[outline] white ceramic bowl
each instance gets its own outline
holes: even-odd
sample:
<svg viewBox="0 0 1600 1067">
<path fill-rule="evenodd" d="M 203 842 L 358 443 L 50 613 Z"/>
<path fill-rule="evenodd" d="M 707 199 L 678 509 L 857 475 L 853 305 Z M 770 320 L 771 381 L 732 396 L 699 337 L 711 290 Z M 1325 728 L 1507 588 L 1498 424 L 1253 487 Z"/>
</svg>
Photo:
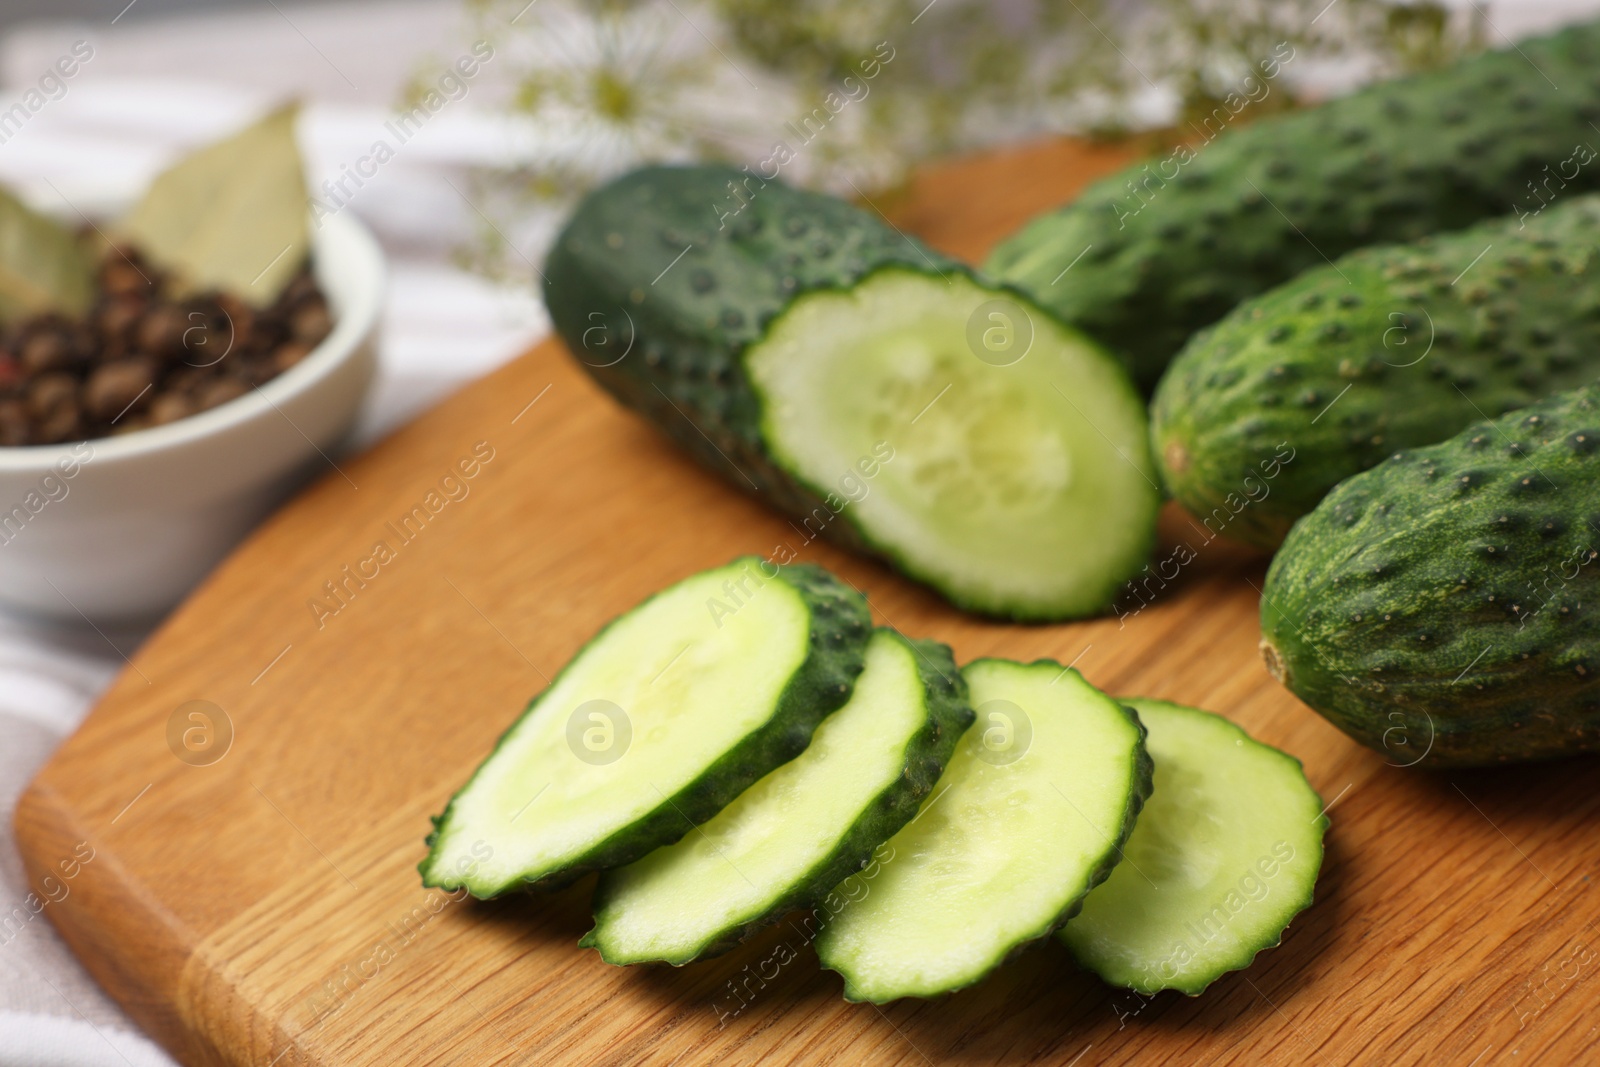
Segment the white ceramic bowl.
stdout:
<svg viewBox="0 0 1600 1067">
<path fill-rule="evenodd" d="M 330 461 L 353 424 L 374 373 L 377 326 L 383 300 L 386 266 L 371 233 L 345 213 L 326 219 L 313 235 L 313 268 L 336 323 L 322 343 L 296 365 L 245 396 L 193 416 L 122 436 L 58 445 L 0 448 L 0 606 L 37 616 L 111 622 L 154 617 L 172 606 L 292 489 L 314 474 L 331 470 Z"/>
</svg>

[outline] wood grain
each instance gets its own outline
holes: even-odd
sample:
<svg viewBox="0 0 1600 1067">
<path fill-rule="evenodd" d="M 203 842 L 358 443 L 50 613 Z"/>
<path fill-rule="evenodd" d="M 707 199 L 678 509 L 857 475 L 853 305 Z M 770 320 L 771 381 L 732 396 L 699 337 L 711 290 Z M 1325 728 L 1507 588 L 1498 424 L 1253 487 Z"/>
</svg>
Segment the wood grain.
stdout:
<svg viewBox="0 0 1600 1067">
<path fill-rule="evenodd" d="M 1596 761 L 1443 777 L 1358 748 L 1272 683 L 1257 659 L 1256 593 L 1264 563 L 1169 511 L 1162 552 L 1186 543 L 1195 556 L 1145 609 L 1120 620 L 1025 628 L 967 618 L 878 566 L 817 542 L 699 469 L 600 394 L 548 343 L 461 393 L 319 483 L 268 522 L 156 633 L 21 799 L 16 823 L 30 878 L 43 889 L 82 841 L 95 851 L 46 913 L 98 980 L 187 1065 L 597 1064 L 1224 1064 L 1593 1063 L 1597 1045 L 1594 869 L 1600 852 Z M 785 543 L 865 590 L 880 621 L 951 643 L 961 661 L 986 654 L 1072 661 L 1103 688 L 1205 704 L 1303 758 L 1334 823 L 1318 899 L 1276 950 L 1196 999 L 1119 995 L 1078 971 L 1053 942 L 1024 955 L 986 982 L 937 1003 L 847 1005 L 794 926 L 782 925 L 725 958 L 685 968 L 612 968 L 574 944 L 587 927 L 587 881 L 555 896 L 474 905 L 421 890 L 416 873 L 428 820 L 549 676 L 608 618 L 686 573 Z M 1122 160 L 1115 150 L 1063 143 L 944 168 L 916 180 L 884 209 L 944 249 L 974 256 L 1018 221 Z M 166 737 L 175 709 L 195 699 L 212 702 L 233 726 L 231 749 L 206 767 L 178 760 Z M 428 497 L 476 449 L 480 459 L 463 498 Z M 383 539 L 393 554 L 365 579 L 347 578 Z M 406 542 L 394 529 L 419 506 L 427 522 Z M 346 588 L 336 614 L 324 582 Z"/>
</svg>

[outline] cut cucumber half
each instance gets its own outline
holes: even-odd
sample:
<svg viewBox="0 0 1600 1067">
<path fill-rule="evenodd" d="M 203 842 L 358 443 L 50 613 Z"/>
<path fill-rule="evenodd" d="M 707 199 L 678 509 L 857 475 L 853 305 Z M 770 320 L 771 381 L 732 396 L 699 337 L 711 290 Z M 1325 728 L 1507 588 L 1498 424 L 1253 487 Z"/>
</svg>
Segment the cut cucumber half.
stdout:
<svg viewBox="0 0 1600 1067">
<path fill-rule="evenodd" d="M 1137 716 L 1090 685 L 1075 671 L 1045 659 L 1029 665 L 987 658 L 964 668 L 977 718 L 916 818 L 889 840 L 886 860 L 867 894 L 844 907 L 814 942 L 822 964 L 844 976 L 846 999 L 881 1003 L 907 996 L 930 997 L 975 983 L 1024 944 L 1046 937 L 1070 917 L 1086 893 L 1109 873 L 1150 789 L 1151 769 Z"/>
<path fill-rule="evenodd" d="M 1288 923 L 1310 903 L 1323 855 L 1323 837 L 1328 824 L 1321 799 L 1305 779 L 1299 760 L 1253 739 L 1226 719 L 1202 710 L 1150 699 L 1124 699 L 1135 709 L 1148 732 L 1147 744 L 1155 765 L 1155 789 L 1125 847 L 1125 859 L 1085 901 L 1082 910 L 1059 934 L 1079 962 L 1109 983 L 1149 994 L 1168 988 L 1196 996 L 1222 974 L 1247 967 L 1259 951 L 1277 946 Z"/>
<path fill-rule="evenodd" d="M 928 641 L 911 642 L 890 629 L 875 632 L 850 701 L 822 722 L 804 753 L 771 773 L 682 840 L 601 877 L 595 896 L 595 926 L 581 942 L 615 965 L 659 960 L 679 965 L 732 947 L 750 932 L 823 895 L 867 864 L 874 849 L 914 816 L 974 715 L 966 703 L 966 687 L 946 646 Z"/>
<path fill-rule="evenodd" d="M 821 496 L 864 458 L 891 452 L 868 489 L 843 512 L 866 543 L 968 609 L 1023 618 L 1058 618 L 1102 612 L 1149 556 L 1161 500 L 1149 451 L 1146 408 L 1121 369 L 1099 348 L 1025 301 L 954 274 L 947 278 L 887 267 L 847 290 L 814 292 L 795 299 L 743 358 L 761 409 L 761 433 L 776 463 Z"/>
<path fill-rule="evenodd" d="M 966 609 L 1023 620 L 1054 620 L 1103 612 L 1148 559 L 1160 500 L 1142 400 L 1118 360 L 1015 289 L 991 281 L 893 227 L 872 210 L 723 165 L 642 167 L 586 195 L 558 237 L 542 272 L 551 321 L 586 374 L 733 485 L 786 512 L 803 543 L 822 536 L 881 556 Z"/>
<path fill-rule="evenodd" d="M 819 721 L 846 702 L 862 666 L 871 623 L 864 598 L 815 565 L 778 566 L 755 556 L 684 579 L 615 620 L 589 642 L 534 701 L 435 822 L 430 854 L 420 866 L 424 884 L 490 897 L 514 888 L 552 888 L 571 881 L 584 872 L 628 863 L 704 822 L 760 778 L 804 749 Z"/>
</svg>

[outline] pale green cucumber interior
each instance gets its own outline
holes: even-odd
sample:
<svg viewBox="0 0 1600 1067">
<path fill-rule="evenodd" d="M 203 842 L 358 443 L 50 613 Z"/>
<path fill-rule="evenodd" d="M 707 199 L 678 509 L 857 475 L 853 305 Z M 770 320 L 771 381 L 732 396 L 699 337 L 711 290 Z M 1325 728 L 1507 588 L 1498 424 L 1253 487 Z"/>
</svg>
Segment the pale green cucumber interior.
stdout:
<svg viewBox="0 0 1600 1067">
<path fill-rule="evenodd" d="M 964 276 L 939 277 L 892 268 L 872 275 L 850 291 L 823 291 L 799 297 L 746 353 L 746 366 L 762 405 L 762 432 L 773 455 L 812 490 L 848 502 L 842 512 L 871 543 L 966 607 L 1026 617 L 1055 617 L 1101 610 L 1146 558 L 1160 501 L 1148 448 L 1145 407 L 1113 358 L 1016 296 L 980 286 Z M 986 335 L 1019 346 L 1031 323 L 1032 345 L 1009 366 L 980 360 L 969 337 L 974 319 L 979 351 Z"/>
<path fill-rule="evenodd" d="M 613 964 L 652 960 L 685 963 L 717 938 L 764 914 L 833 851 L 867 805 L 903 773 L 906 746 L 916 732 L 927 728 L 926 697 L 912 648 L 899 636 L 879 630 L 869 643 L 865 666 L 848 703 L 825 719 L 802 755 L 767 775 L 714 817 L 674 845 L 654 851 L 640 861 L 604 876 L 603 903 L 590 939 Z"/>
<path fill-rule="evenodd" d="M 1125 860 L 1087 898 L 1080 914 L 1067 924 L 1060 936 L 1080 961 L 1110 983 L 1149 993 L 1170 988 L 1196 995 L 1221 974 L 1247 966 L 1259 950 L 1275 946 L 1292 917 L 1310 903 L 1323 852 L 1322 803 L 1293 757 L 1255 741 L 1227 720 L 1204 711 L 1147 699 L 1127 699 L 1148 729 L 1147 746 L 1155 764 L 1154 789 L 1124 850 Z"/>
<path fill-rule="evenodd" d="M 432 885 L 465 885 L 481 896 L 558 869 L 660 806 L 775 713 L 781 693 L 809 653 L 810 612 L 800 592 L 781 579 L 766 579 L 753 561 L 745 560 L 686 579 L 619 618 L 576 655 L 453 801 L 428 868 Z M 711 612 L 708 603 L 730 603 L 729 585 L 743 593 L 734 612 Z M 594 700 L 608 701 L 627 717 L 625 743 L 615 714 L 603 706 L 581 707 Z M 624 754 L 607 763 L 608 746 L 625 744 Z M 580 720 L 575 731 L 569 724 L 576 711 Z"/>
<path fill-rule="evenodd" d="M 915 820 L 900 830 L 880 853 L 880 871 L 866 895 L 844 907 L 816 939 L 822 964 L 844 975 L 849 998 L 879 1002 L 907 996 L 931 996 L 970 984 L 1003 960 L 1018 944 L 1047 935 L 1113 854 L 1135 787 L 1138 729 L 1111 699 L 1092 688 L 1076 673 L 1051 664 L 1024 665 L 984 659 L 964 668 L 977 718 Z M 1006 763 L 1004 739 L 1017 746 L 1028 735 L 1022 756 Z M 985 734 L 1002 744 L 985 748 Z"/>
</svg>

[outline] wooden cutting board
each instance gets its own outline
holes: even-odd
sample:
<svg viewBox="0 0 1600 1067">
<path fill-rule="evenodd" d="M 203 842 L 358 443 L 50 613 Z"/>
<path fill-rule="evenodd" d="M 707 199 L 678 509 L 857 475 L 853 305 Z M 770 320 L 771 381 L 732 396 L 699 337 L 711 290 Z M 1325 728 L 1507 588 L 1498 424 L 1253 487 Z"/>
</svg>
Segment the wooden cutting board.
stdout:
<svg viewBox="0 0 1600 1067">
<path fill-rule="evenodd" d="M 22 798 L 16 824 L 31 880 L 51 898 L 47 914 L 103 986 L 187 1065 L 990 1063 L 1025 1064 L 1511 1064 L 1596 1062 L 1597 1037 L 1600 804 L 1595 760 L 1500 772 L 1442 774 L 1401 767 L 1419 748 L 1397 743 L 1392 759 L 1358 748 L 1270 681 L 1257 656 L 1257 592 L 1265 564 L 1169 511 L 1162 558 L 1183 542 L 1197 557 L 1130 617 L 1059 626 L 1008 626 L 964 616 L 877 565 L 805 539 L 794 527 L 698 468 L 596 390 L 550 342 L 452 398 L 365 455 L 347 461 L 263 526 L 150 640 Z M 1077 970 L 1054 942 L 1023 955 L 986 982 L 942 1001 L 850 1006 L 791 924 L 728 956 L 685 968 L 612 968 L 579 948 L 591 879 L 557 895 L 476 905 L 422 890 L 415 869 L 429 820 L 538 689 L 604 621 L 684 574 L 784 542 L 865 590 L 880 621 L 952 644 L 958 656 L 1057 657 L 1111 692 L 1172 698 L 1214 708 L 1302 758 L 1333 819 L 1318 897 L 1277 949 L 1196 999 L 1118 994 Z M 942 248 L 966 257 L 1125 158 L 1125 151 L 1062 143 L 938 169 L 880 208 Z M 373 547 L 390 547 L 374 574 Z"/>
</svg>

